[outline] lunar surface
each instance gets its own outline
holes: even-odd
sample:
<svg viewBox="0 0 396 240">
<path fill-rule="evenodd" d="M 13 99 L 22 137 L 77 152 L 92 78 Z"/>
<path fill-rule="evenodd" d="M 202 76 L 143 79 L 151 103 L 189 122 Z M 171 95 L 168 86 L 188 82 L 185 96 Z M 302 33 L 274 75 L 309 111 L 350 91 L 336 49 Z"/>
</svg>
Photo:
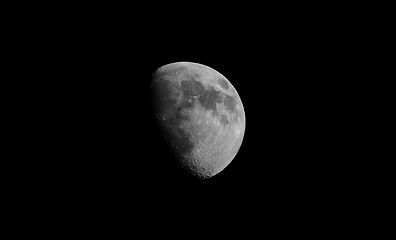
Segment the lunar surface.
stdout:
<svg viewBox="0 0 396 240">
<path fill-rule="evenodd" d="M 221 172 L 235 157 L 241 145 L 245 129 L 245 116 L 242 102 L 237 92 L 230 82 L 216 70 L 198 63 L 179 62 L 166 65 L 154 72 L 152 83 L 153 102 L 155 115 L 162 130 L 165 138 L 180 164 L 186 171 L 199 178 L 209 178 Z"/>
</svg>

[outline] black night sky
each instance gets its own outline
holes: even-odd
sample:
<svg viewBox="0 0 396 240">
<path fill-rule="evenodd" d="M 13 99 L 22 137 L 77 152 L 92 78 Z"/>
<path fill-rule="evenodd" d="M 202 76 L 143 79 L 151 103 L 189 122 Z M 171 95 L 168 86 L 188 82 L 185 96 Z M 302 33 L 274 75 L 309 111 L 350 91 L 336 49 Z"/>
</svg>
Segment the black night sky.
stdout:
<svg viewBox="0 0 396 240">
<path fill-rule="evenodd" d="M 293 198 L 297 201 L 303 196 L 316 198 L 328 193 L 337 181 L 334 171 L 342 175 L 340 156 L 333 150 L 340 147 L 336 140 L 337 122 L 331 106 L 336 100 L 331 94 L 331 89 L 340 83 L 334 79 L 331 62 L 323 60 L 323 55 L 330 54 L 330 50 L 322 48 L 319 43 L 315 45 L 296 40 L 291 41 L 286 35 L 254 35 L 245 40 L 237 41 L 214 41 L 153 41 L 147 42 L 143 39 L 127 44 L 132 35 L 120 36 L 120 42 L 113 40 L 111 47 L 102 48 L 87 43 L 87 48 L 81 48 L 82 56 L 71 66 L 79 68 L 72 79 L 73 96 L 68 104 L 73 104 L 71 122 L 69 135 L 71 146 L 69 169 L 75 176 L 75 186 L 83 193 L 87 187 L 92 194 L 114 194 L 125 199 L 136 198 L 142 201 L 159 201 L 163 198 L 176 200 L 181 198 L 204 199 L 217 196 L 247 203 L 252 199 L 269 201 L 275 204 Z M 149 96 L 151 75 L 159 66 L 178 61 L 197 62 L 214 68 L 228 78 L 239 93 L 245 108 L 246 120 L 245 136 L 238 154 L 228 167 L 213 178 L 203 181 L 192 179 L 177 170 L 160 137 L 152 115 Z"/>
<path fill-rule="evenodd" d="M 342 100 L 350 89 L 343 72 L 350 56 L 341 51 L 341 44 L 325 25 L 269 18 L 265 21 L 254 20 L 254 24 L 241 25 L 225 22 L 212 27 L 187 24 L 175 28 L 160 25 L 146 26 L 134 20 L 132 25 L 113 24 L 79 25 L 68 34 L 63 31 L 53 37 L 47 58 L 52 79 L 49 91 L 53 100 L 48 102 L 52 110 L 47 122 L 52 126 L 48 145 L 50 160 L 39 166 L 46 174 L 41 189 L 48 194 L 48 189 L 71 209 L 90 209 L 94 215 L 99 213 L 94 209 L 103 208 L 104 214 L 127 212 L 130 217 L 169 216 L 179 213 L 183 216 L 229 216 L 231 221 L 238 214 L 255 214 L 259 216 L 271 216 L 272 222 L 280 221 L 284 215 L 302 216 L 308 214 L 314 218 L 318 207 L 326 212 L 336 211 L 341 197 L 350 194 L 353 183 L 349 176 L 353 163 L 346 161 L 352 156 L 347 154 L 352 133 L 344 130 L 351 124 L 346 118 L 350 108 Z M 246 116 L 246 127 L 243 143 L 237 155 L 228 167 L 211 179 L 197 180 L 186 175 L 176 167 L 168 150 L 162 140 L 152 114 L 150 100 L 150 83 L 153 72 L 162 65 L 181 61 L 196 62 L 210 67 L 220 72 L 233 84 L 241 98 Z"/>
</svg>

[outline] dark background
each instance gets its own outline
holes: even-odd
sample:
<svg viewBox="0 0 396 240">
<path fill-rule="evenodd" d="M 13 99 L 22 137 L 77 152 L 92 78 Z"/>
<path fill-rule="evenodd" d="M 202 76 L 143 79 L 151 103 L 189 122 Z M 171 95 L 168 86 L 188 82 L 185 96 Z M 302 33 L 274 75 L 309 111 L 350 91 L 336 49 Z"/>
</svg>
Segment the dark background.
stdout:
<svg viewBox="0 0 396 240">
<path fill-rule="evenodd" d="M 331 42 L 318 40 L 311 42 L 310 38 L 321 38 L 309 31 L 300 30 L 293 33 L 279 35 L 275 33 L 235 38 L 227 37 L 207 42 L 185 36 L 180 42 L 175 40 L 182 36 L 178 34 L 167 40 L 140 39 L 136 41 L 130 39 L 133 35 L 106 37 L 98 41 L 90 34 L 86 43 L 72 45 L 71 53 L 65 50 L 66 58 L 70 60 L 63 68 L 66 77 L 59 90 L 63 92 L 65 112 L 61 111 L 61 130 L 65 135 L 62 148 L 65 154 L 64 165 L 59 165 L 65 181 L 63 186 L 69 189 L 71 195 L 80 194 L 88 199 L 101 197 L 123 203 L 135 201 L 150 209 L 164 210 L 172 206 L 183 212 L 190 205 L 197 205 L 197 210 L 206 205 L 219 204 L 221 209 L 243 205 L 245 209 L 262 207 L 264 203 L 283 210 L 292 204 L 313 205 L 331 201 L 334 191 L 339 191 L 345 168 L 344 157 L 341 149 L 347 147 L 339 142 L 338 127 L 342 118 L 334 113 L 338 105 L 340 90 L 344 88 L 344 83 L 335 69 L 340 67 Z M 211 179 L 200 181 L 189 178 L 177 169 L 158 132 L 151 111 L 149 85 L 152 73 L 163 65 L 178 61 L 188 61 L 200 63 L 214 68 L 228 78 L 240 94 L 246 112 L 246 127 L 244 140 L 236 157 L 226 169 Z M 296 35 L 304 36 L 302 41 Z"/>
<path fill-rule="evenodd" d="M 155 220 L 166 222 L 175 215 L 179 222 L 203 219 L 213 225 L 221 215 L 221 223 L 232 227 L 233 220 L 245 221 L 263 217 L 266 224 L 278 225 L 290 221 L 297 225 L 305 219 L 313 220 L 338 213 L 342 207 L 353 205 L 351 194 L 357 190 L 358 180 L 350 173 L 357 170 L 350 148 L 353 144 L 354 122 L 348 116 L 356 109 L 354 99 L 349 99 L 350 92 L 356 91 L 349 69 L 353 66 L 352 56 L 356 57 L 355 40 L 349 37 L 354 28 L 321 15 L 320 11 L 308 16 L 282 8 L 274 13 L 270 11 L 247 13 L 243 16 L 230 14 L 229 18 L 212 16 L 208 19 L 196 19 L 188 13 L 171 17 L 166 14 L 154 19 L 144 15 L 91 13 L 61 19 L 53 23 L 33 24 L 29 36 L 31 47 L 26 61 L 36 62 L 39 67 L 31 69 L 39 80 L 33 84 L 39 91 L 40 104 L 31 103 L 34 109 L 33 115 L 41 127 L 35 128 L 41 139 L 33 139 L 40 145 L 34 151 L 41 154 L 41 159 L 27 166 L 38 170 L 29 186 L 34 189 L 33 196 L 49 195 L 44 204 L 61 206 L 62 211 L 99 219 L 109 216 L 118 220 L 136 218 L 143 223 Z M 158 131 L 151 111 L 149 87 L 152 73 L 162 65 L 179 61 L 186 61 L 200 63 L 215 69 L 228 78 L 240 95 L 246 115 L 246 126 L 244 140 L 237 155 L 230 165 L 213 178 L 201 181 L 187 176 L 176 167 Z"/>
</svg>

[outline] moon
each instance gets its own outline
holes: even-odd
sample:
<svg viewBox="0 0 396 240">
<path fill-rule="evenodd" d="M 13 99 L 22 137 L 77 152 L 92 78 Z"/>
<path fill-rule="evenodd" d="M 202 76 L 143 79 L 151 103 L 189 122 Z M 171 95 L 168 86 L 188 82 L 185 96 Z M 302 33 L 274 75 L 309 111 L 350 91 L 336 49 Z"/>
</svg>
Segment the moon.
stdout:
<svg viewBox="0 0 396 240">
<path fill-rule="evenodd" d="M 245 130 L 245 114 L 241 99 L 230 81 L 217 71 L 207 66 L 198 63 L 186 62 L 178 62 L 162 66 L 154 72 L 151 85 L 152 91 L 152 97 L 155 116 L 165 139 L 180 164 L 188 173 L 199 178 L 204 179 L 212 177 L 225 169 L 235 157 L 241 146 Z"/>
</svg>

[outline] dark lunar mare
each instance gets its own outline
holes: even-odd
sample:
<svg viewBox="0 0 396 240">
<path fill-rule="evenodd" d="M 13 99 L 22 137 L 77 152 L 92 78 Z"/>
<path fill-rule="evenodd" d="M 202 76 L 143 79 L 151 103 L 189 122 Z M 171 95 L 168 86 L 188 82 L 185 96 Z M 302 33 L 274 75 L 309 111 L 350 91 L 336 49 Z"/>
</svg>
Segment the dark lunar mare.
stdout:
<svg viewBox="0 0 396 240">
<path fill-rule="evenodd" d="M 198 101 L 205 110 L 212 110 L 212 115 L 218 117 L 219 115 L 217 108 L 217 103 L 224 103 L 225 107 L 232 113 L 236 114 L 236 101 L 234 96 L 230 96 L 223 93 L 211 87 L 206 91 L 201 82 L 196 80 L 193 76 L 189 79 L 187 79 L 181 82 L 181 90 L 183 94 L 183 97 L 185 100 L 193 102 L 194 101 L 194 97 L 198 98 Z M 229 124 L 227 119 L 225 115 L 220 116 L 220 120 L 223 125 Z M 223 78 L 218 78 L 221 79 L 227 84 L 227 88 L 229 87 L 227 82 Z"/>
<path fill-rule="evenodd" d="M 202 84 L 194 78 L 189 79 L 191 80 L 186 80 L 181 82 L 181 87 L 184 97 L 188 98 L 193 97 L 199 95 L 204 92 L 204 88 Z"/>
<path fill-rule="evenodd" d="M 199 102 L 205 110 L 213 110 L 213 112 L 216 112 L 216 104 L 222 102 L 221 93 L 213 88 L 214 87 L 210 87 L 207 91 L 203 86 L 202 83 L 198 81 L 193 77 L 190 79 L 188 79 L 181 82 L 181 89 L 183 93 L 184 98 L 187 100 L 193 101 L 195 96 L 196 97 L 197 97 Z"/>
<path fill-rule="evenodd" d="M 218 82 L 221 87 L 226 90 L 230 89 L 229 88 L 228 82 L 223 78 L 221 76 L 219 79 L 218 77 Z"/>
<path fill-rule="evenodd" d="M 211 110 L 214 112 L 212 113 L 217 113 L 217 103 L 221 103 L 222 101 L 221 93 L 213 88 L 211 87 L 210 89 L 204 92 L 205 93 L 201 95 L 198 100 L 203 107 L 207 110 Z"/>
<path fill-rule="evenodd" d="M 235 97 L 227 95 L 224 95 L 224 104 L 226 107 L 230 112 L 235 114 L 236 106 L 236 102 Z"/>
</svg>

